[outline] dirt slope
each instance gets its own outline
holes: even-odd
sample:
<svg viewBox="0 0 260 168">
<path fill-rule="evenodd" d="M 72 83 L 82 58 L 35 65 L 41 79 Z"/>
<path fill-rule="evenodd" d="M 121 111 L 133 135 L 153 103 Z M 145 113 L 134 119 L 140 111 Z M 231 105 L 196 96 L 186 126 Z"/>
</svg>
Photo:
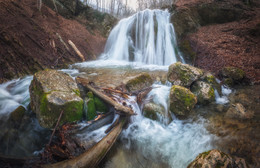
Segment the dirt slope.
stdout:
<svg viewBox="0 0 260 168">
<path fill-rule="evenodd" d="M 191 58 L 191 63 L 198 67 L 209 70 L 217 75 L 222 68 L 226 66 L 234 66 L 243 69 L 246 73 L 247 80 L 254 84 L 260 84 L 260 2 L 257 0 L 204 0 L 180 0 L 176 2 L 172 20 L 175 25 L 175 31 L 177 32 L 179 45 L 186 56 Z"/>
<path fill-rule="evenodd" d="M 43 4 L 41 12 L 37 9 L 37 0 L 1 0 L 0 3 L 0 83 L 4 81 L 22 76 L 26 74 L 30 74 L 45 68 L 57 68 L 66 67 L 68 64 L 76 62 L 81 62 L 82 60 L 75 52 L 68 43 L 68 39 L 72 41 L 87 60 L 95 59 L 103 50 L 105 44 L 106 38 L 102 36 L 99 32 L 91 30 L 91 33 L 86 29 L 84 25 L 74 20 L 66 19 L 56 13 L 44 5 Z"/>
</svg>

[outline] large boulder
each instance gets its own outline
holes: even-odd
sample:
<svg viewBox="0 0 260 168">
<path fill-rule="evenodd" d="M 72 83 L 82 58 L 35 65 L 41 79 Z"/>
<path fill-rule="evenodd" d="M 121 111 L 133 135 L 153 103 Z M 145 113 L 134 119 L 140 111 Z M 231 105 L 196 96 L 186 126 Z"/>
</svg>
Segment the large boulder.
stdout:
<svg viewBox="0 0 260 168">
<path fill-rule="evenodd" d="M 126 89 L 131 93 L 141 90 L 150 86 L 153 84 L 153 80 L 149 74 L 147 73 L 143 73 L 136 76 L 132 77 L 131 78 L 126 80 L 125 83 Z"/>
<path fill-rule="evenodd" d="M 191 90 L 197 97 L 198 101 L 198 103 L 202 104 L 206 104 L 214 101 L 215 99 L 215 95 L 213 87 L 209 84 L 205 82 L 201 81 L 197 81 L 193 84 L 195 85 L 192 85 Z"/>
<path fill-rule="evenodd" d="M 169 66 L 169 68 L 167 76 L 168 81 L 172 83 L 174 85 L 178 85 L 186 87 L 189 87 L 193 82 L 197 80 L 203 75 L 203 71 L 202 70 L 186 64 L 182 64 L 180 61 Z"/>
<path fill-rule="evenodd" d="M 36 114 L 37 118 L 39 121 L 40 125 L 46 128 L 53 128 L 55 125 L 62 110 L 63 114 L 60 121 L 60 125 L 66 122 L 71 122 L 76 121 L 81 119 L 83 114 L 83 101 L 79 95 L 79 90 L 75 81 L 67 74 L 54 70 L 45 70 L 39 72 L 35 74 L 32 82 L 30 86 L 31 108 Z"/>
<path fill-rule="evenodd" d="M 231 157 L 231 156 L 225 153 L 215 149 L 199 154 L 194 161 L 191 162 L 188 166 L 188 168 L 210 168 L 248 168 L 248 167 L 244 159 L 235 157 Z"/>
<path fill-rule="evenodd" d="M 188 89 L 177 85 L 173 85 L 170 91 L 170 111 L 176 115 L 178 117 L 186 118 L 194 107 L 197 102 L 197 100 L 196 96 Z"/>
<path fill-rule="evenodd" d="M 144 116 L 153 120 L 160 121 L 167 121 L 167 124 L 170 120 L 171 122 L 171 116 L 167 113 L 165 108 L 162 105 L 153 103 L 154 102 L 150 102 L 145 104 L 144 105 L 143 110 L 143 114 Z"/>
</svg>

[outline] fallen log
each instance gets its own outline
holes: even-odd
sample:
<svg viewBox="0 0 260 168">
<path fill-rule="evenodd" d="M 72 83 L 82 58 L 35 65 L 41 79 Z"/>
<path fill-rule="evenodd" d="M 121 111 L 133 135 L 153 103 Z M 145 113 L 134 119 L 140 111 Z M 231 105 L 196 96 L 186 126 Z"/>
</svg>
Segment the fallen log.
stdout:
<svg viewBox="0 0 260 168">
<path fill-rule="evenodd" d="M 94 146 L 84 153 L 79 156 L 72 159 L 52 164 L 48 164 L 41 166 L 44 168 L 66 168 L 71 167 L 76 168 L 87 167 L 92 168 L 97 166 L 97 165 L 103 158 L 113 145 L 118 137 L 122 130 L 122 128 L 125 122 L 125 119 L 122 119 L 116 127 L 106 136 L 99 142 Z"/>
<path fill-rule="evenodd" d="M 111 105 L 117 110 L 123 112 L 127 115 L 135 115 L 135 114 L 131 108 L 124 106 L 115 101 L 103 93 L 99 91 L 90 85 L 88 80 L 85 79 L 80 77 L 77 77 L 76 79 L 77 83 L 81 85 L 87 89 L 91 91 L 97 96 L 103 100 L 107 103 Z"/>
</svg>

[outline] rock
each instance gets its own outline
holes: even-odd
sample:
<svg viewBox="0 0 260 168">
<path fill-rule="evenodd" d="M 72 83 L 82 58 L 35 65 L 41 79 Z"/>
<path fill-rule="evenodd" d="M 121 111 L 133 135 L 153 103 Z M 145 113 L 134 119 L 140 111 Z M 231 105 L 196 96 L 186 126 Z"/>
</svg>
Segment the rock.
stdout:
<svg viewBox="0 0 260 168">
<path fill-rule="evenodd" d="M 183 117 L 185 118 L 191 111 L 194 107 L 197 102 L 197 98 L 196 97 L 189 89 L 176 85 L 173 85 L 170 91 L 170 111 L 176 115 L 176 116 Z"/>
<path fill-rule="evenodd" d="M 221 86 L 217 81 L 214 75 L 213 76 L 210 72 L 206 72 L 201 78 L 201 80 L 206 82 L 212 86 L 213 88 L 217 90 L 220 95 L 222 94 Z"/>
<path fill-rule="evenodd" d="M 136 92 L 134 91 L 138 91 L 151 86 L 153 83 L 153 81 L 151 77 L 148 73 L 143 73 L 134 77 L 130 77 L 132 78 L 126 81 L 125 82 L 126 89 L 131 93 Z"/>
<path fill-rule="evenodd" d="M 243 105 L 239 103 L 235 103 L 237 104 L 232 104 L 231 106 L 226 113 L 225 117 L 235 119 L 248 119 L 252 118 L 254 114 L 252 113 L 254 112 L 248 111 L 247 111 Z"/>
<path fill-rule="evenodd" d="M 248 168 L 248 167 L 244 159 L 235 157 L 231 157 L 231 156 L 225 153 L 215 149 L 199 154 L 199 156 L 197 156 L 195 160 L 190 163 L 187 168 L 206 168 L 204 167 L 211 168 L 230 168 L 234 167 L 239 168 Z"/>
<path fill-rule="evenodd" d="M 88 121 L 95 119 L 96 115 L 97 116 L 95 103 L 94 98 L 94 96 L 92 92 L 88 92 L 87 95 L 88 99 L 87 100 L 87 110 L 86 117 Z"/>
<path fill-rule="evenodd" d="M 79 95 L 79 90 L 75 81 L 68 75 L 62 72 L 54 70 L 45 70 L 39 72 L 35 74 L 32 82 L 30 86 L 31 107 L 33 112 L 35 112 L 41 126 L 47 128 L 53 128 L 55 125 L 62 110 L 64 112 L 60 121 L 60 125 L 66 122 L 71 122 L 79 120 L 82 118 L 83 106 L 83 101 Z"/>
<path fill-rule="evenodd" d="M 231 79 L 235 81 L 233 82 L 238 82 L 242 80 L 245 76 L 245 72 L 242 70 L 238 68 L 234 67 L 224 67 L 221 71 L 221 75 L 225 78 L 231 78 Z"/>
<path fill-rule="evenodd" d="M 10 125 L 16 128 L 20 127 L 21 124 L 26 111 L 26 109 L 22 106 L 17 107 L 13 112 L 12 111 L 8 120 L 9 125 Z"/>
<path fill-rule="evenodd" d="M 222 81 L 223 84 L 229 87 L 230 87 L 234 86 L 234 82 L 233 79 L 229 78 L 224 78 Z"/>
<path fill-rule="evenodd" d="M 202 104 L 206 104 L 214 101 L 215 99 L 215 95 L 213 87 L 209 84 L 205 82 L 201 81 L 197 81 L 193 84 L 195 85 L 192 85 L 191 90 L 197 97 L 198 101 L 198 103 Z"/>
<path fill-rule="evenodd" d="M 164 117 L 165 118 L 169 117 L 164 115 L 167 115 L 165 114 L 165 110 L 163 106 L 153 103 L 150 102 L 150 103 L 145 104 L 143 108 L 143 114 L 144 116 L 153 120 L 161 121 L 160 120 L 160 118 Z"/>
<path fill-rule="evenodd" d="M 21 106 L 17 107 L 12 113 L 11 111 L 10 118 L 9 119 L 14 122 L 20 123 L 22 120 L 26 110 L 23 106 Z"/>
<path fill-rule="evenodd" d="M 178 85 L 186 87 L 189 87 L 193 82 L 197 80 L 203 75 L 203 71 L 202 70 L 186 64 L 183 64 L 179 62 L 178 62 L 169 66 L 169 68 L 167 76 L 168 81 L 172 83 L 174 85 Z"/>
</svg>

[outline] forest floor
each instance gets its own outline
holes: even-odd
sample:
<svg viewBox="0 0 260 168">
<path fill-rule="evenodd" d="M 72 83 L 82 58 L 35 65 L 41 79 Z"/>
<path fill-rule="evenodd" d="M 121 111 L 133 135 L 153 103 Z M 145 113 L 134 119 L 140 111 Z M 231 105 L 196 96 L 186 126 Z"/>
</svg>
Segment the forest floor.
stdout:
<svg viewBox="0 0 260 168">
<path fill-rule="evenodd" d="M 47 68 L 62 68 L 72 63 L 79 62 L 83 60 L 75 51 L 67 41 L 71 40 L 82 54 L 85 60 L 94 60 L 103 50 L 105 45 L 106 39 L 101 33 L 95 30 L 88 31 L 85 26 L 77 21 L 72 19 L 66 19 L 44 5 L 42 6 L 41 11 L 38 10 L 37 5 L 37 1 L 33 0 L 2 0 L 0 3 L 0 77 L 0 83 L 4 82 L 4 81 L 23 76 L 27 74 L 31 74 L 39 70 Z"/>
<path fill-rule="evenodd" d="M 204 26 L 199 27 L 197 31 L 188 35 L 187 38 L 190 42 L 193 49 L 196 53 L 196 57 L 194 63 L 194 65 L 200 68 L 206 69 L 218 75 L 221 69 L 226 66 L 232 66 L 237 67 L 242 69 L 246 72 L 246 76 L 249 81 L 254 84 L 260 84 L 260 3 L 257 1 L 252 1 L 253 4 L 249 5 L 243 4 L 242 0 L 241 1 L 235 0 L 231 1 L 222 1 L 219 3 L 228 4 L 233 3 L 234 8 L 238 8 L 243 9 L 244 15 L 245 17 L 240 20 L 219 24 L 212 24 Z M 181 7 L 187 7 L 198 4 L 202 2 L 201 0 L 179 0 L 176 4 L 176 6 Z M 207 0 L 208 4 L 215 0 Z M 204 4 L 206 1 L 203 1 Z"/>
</svg>

